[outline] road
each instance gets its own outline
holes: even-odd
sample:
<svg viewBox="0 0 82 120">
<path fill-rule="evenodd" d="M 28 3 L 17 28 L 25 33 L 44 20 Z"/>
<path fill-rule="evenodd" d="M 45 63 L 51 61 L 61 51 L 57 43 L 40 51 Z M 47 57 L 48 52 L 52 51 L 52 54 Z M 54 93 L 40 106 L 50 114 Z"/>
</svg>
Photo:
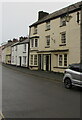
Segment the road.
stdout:
<svg viewBox="0 0 82 120">
<path fill-rule="evenodd" d="M 13 70 L 5 67 L 3 65 L 2 70 L 2 109 L 3 113 L 6 118 L 79 118 L 80 116 L 80 89 L 78 88 L 74 88 L 70 90 L 64 88 L 63 84 L 58 82 L 52 81 L 49 80 L 44 78 L 22 73 L 23 72 Z"/>
</svg>

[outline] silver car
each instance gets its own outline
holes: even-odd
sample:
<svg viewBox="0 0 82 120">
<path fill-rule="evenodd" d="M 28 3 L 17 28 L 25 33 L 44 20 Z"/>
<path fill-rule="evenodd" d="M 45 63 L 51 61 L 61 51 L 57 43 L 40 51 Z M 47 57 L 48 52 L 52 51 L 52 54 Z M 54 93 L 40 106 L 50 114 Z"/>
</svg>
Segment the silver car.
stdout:
<svg viewBox="0 0 82 120">
<path fill-rule="evenodd" d="M 63 80 L 65 88 L 66 88 L 70 89 L 73 85 L 76 86 L 82 87 L 82 64 L 78 63 L 79 64 L 73 64 L 69 65 L 68 69 L 65 70 L 64 76 Z"/>
</svg>

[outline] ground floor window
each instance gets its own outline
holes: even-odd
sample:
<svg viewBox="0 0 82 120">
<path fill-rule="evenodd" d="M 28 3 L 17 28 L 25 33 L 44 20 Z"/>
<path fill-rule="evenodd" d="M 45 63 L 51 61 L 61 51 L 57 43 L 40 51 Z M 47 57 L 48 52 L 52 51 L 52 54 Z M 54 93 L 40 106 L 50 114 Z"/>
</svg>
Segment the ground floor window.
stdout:
<svg viewBox="0 0 82 120">
<path fill-rule="evenodd" d="M 58 57 L 58 66 L 63 67 L 67 67 L 67 62 L 68 64 L 67 58 L 67 54 L 59 54 Z"/>
<path fill-rule="evenodd" d="M 23 56 L 23 63 L 26 64 L 26 56 Z"/>
<path fill-rule="evenodd" d="M 34 55 L 34 65 L 37 65 L 37 55 Z"/>
<path fill-rule="evenodd" d="M 34 66 L 38 65 L 38 55 L 31 55 L 30 58 L 30 65 L 34 65 Z"/>
</svg>

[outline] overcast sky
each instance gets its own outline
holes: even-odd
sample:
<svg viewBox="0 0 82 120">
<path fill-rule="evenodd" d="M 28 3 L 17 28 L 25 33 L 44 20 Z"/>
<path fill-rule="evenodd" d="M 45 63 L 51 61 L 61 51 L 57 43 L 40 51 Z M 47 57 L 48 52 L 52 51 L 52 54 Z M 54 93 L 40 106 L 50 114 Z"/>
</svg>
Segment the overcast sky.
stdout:
<svg viewBox="0 0 82 120">
<path fill-rule="evenodd" d="M 21 1 L 17 0 L 16 1 L 18 2 L 13 2 L 13 0 L 11 0 L 11 2 L 8 1 L 10 0 L 5 0 L 2 2 L 0 2 L 0 16 L 1 14 L 0 19 L 0 43 L 4 42 L 10 40 L 8 39 L 19 38 L 21 36 L 27 36 L 28 34 L 29 25 L 30 25 L 35 22 L 37 21 L 38 17 L 38 11 L 43 11 L 51 13 L 56 11 L 57 10 L 58 10 L 74 3 L 81 1 L 82 0 L 61 0 L 61 3 L 60 0 L 40 0 L 43 2 L 37 2 L 37 0 L 33 1 L 34 0 L 30 0 L 30 3 L 29 0 L 28 1 L 27 3 L 26 0 Z"/>
</svg>

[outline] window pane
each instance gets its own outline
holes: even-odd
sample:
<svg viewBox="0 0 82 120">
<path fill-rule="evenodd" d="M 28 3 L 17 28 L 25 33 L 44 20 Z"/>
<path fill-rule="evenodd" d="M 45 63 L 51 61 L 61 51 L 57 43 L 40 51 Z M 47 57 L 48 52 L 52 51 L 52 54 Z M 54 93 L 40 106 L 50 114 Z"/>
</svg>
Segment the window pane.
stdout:
<svg viewBox="0 0 82 120">
<path fill-rule="evenodd" d="M 31 39 L 31 47 L 35 46 L 34 45 L 34 39 Z"/>
<path fill-rule="evenodd" d="M 33 55 L 31 55 L 31 60 L 30 58 L 31 64 L 32 66 L 33 64 Z"/>
<path fill-rule="evenodd" d="M 64 54 L 64 66 L 67 66 L 67 54 Z"/>
<path fill-rule="evenodd" d="M 26 56 L 23 56 L 23 63 L 26 64 Z"/>
<path fill-rule="evenodd" d="M 38 47 L 38 39 L 35 39 L 35 47 Z"/>
<path fill-rule="evenodd" d="M 62 55 L 59 55 L 59 66 L 62 66 Z"/>
<path fill-rule="evenodd" d="M 37 65 L 37 55 L 34 55 L 34 65 Z"/>
<path fill-rule="evenodd" d="M 46 36 L 46 43 L 48 47 L 50 44 L 50 36 Z"/>
<path fill-rule="evenodd" d="M 66 32 L 62 33 L 61 34 L 61 43 L 66 43 Z"/>
</svg>

